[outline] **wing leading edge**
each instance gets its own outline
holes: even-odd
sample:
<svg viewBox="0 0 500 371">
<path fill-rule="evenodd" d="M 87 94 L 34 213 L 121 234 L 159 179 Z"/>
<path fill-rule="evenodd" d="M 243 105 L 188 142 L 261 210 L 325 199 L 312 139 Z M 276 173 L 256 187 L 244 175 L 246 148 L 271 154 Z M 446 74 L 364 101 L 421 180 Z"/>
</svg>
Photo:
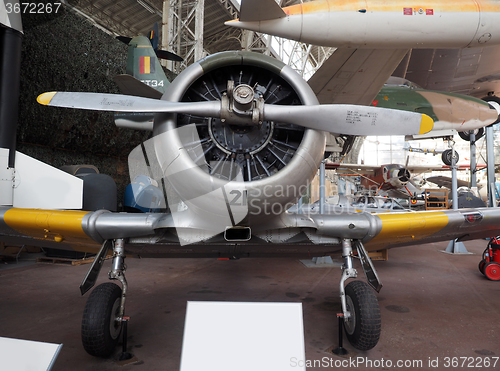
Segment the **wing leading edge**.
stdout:
<svg viewBox="0 0 500 371">
<path fill-rule="evenodd" d="M 301 222 L 308 216 L 300 214 L 288 214 L 288 222 L 278 228 L 266 230 L 270 225 L 255 227 L 256 232 L 280 235 L 285 230 L 303 232 L 309 235 L 312 243 L 304 246 L 304 250 L 314 253 L 314 243 L 319 247 L 326 243 L 332 247 L 331 252 L 339 251 L 342 238 L 361 240 L 369 250 L 378 250 L 401 246 L 413 245 L 454 239 L 465 240 L 490 237 L 500 235 L 500 208 L 480 208 L 455 210 L 374 214 L 362 213 L 310 216 L 307 226 Z M 96 252 L 99 246 L 105 239 L 128 238 L 132 244 L 137 237 L 143 244 L 155 245 L 158 256 L 165 256 L 160 236 L 165 229 L 175 230 L 173 223 L 164 223 L 169 214 L 148 214 L 112 213 L 102 210 L 94 212 L 27 209 L 11 208 L 0 208 L 0 241 L 8 243 L 20 242 L 32 245 L 53 247 L 81 251 Z M 255 241 L 249 241 L 248 251 L 250 256 Z M 200 243 L 208 249 L 212 244 L 210 240 Z M 293 244 L 293 239 L 282 243 Z M 193 233 L 199 232 L 193 226 Z M 246 245 L 243 241 L 237 245 Z"/>
<path fill-rule="evenodd" d="M 308 82 L 321 103 L 344 103 L 364 105 L 370 105 L 387 80 L 407 53 L 409 49 L 360 49 L 338 48 L 334 52 L 315 73 Z"/>
</svg>

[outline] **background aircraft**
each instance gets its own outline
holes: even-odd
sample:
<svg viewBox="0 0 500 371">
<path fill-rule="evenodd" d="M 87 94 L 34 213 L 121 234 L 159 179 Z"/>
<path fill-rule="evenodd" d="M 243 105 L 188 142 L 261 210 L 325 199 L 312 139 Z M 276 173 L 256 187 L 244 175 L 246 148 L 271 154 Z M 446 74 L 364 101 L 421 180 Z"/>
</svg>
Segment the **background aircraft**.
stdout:
<svg viewBox="0 0 500 371">
<path fill-rule="evenodd" d="M 335 214 L 362 212 L 375 213 L 398 212 L 404 212 L 408 211 L 396 200 L 390 197 L 386 197 L 367 195 L 334 195 L 325 198 L 325 214 Z M 287 211 L 297 213 L 308 215 L 313 214 L 320 214 L 319 200 L 311 204 L 303 205 L 299 209 L 298 205 L 295 205 Z"/>
<path fill-rule="evenodd" d="M 340 176 L 348 170 L 347 174 L 352 175 L 353 172 L 360 177 L 360 185 L 366 190 L 375 195 L 382 195 L 386 194 L 392 197 L 401 198 L 412 198 L 424 191 L 421 187 L 424 180 L 415 180 L 413 175 L 417 174 L 428 173 L 434 171 L 451 171 L 450 167 L 445 165 L 441 166 L 416 165 L 389 164 L 377 166 L 358 164 L 346 164 L 326 163 L 326 169 L 337 169 L 337 172 Z M 469 166 L 458 165 L 458 170 L 469 170 Z M 462 181 L 458 186 L 468 186 L 467 182 Z M 451 179 L 448 183 L 451 184 Z"/>
<path fill-rule="evenodd" d="M 158 49 L 158 25 L 156 22 L 153 29 L 150 32 L 149 37 L 141 36 L 137 36 L 133 38 L 121 36 L 116 38 L 128 45 L 128 49 L 126 74 L 115 76 L 114 80 L 118 85 L 123 94 L 160 99 L 163 93 L 175 76 L 168 79 L 164 70 L 158 58 L 177 61 L 182 61 L 183 59 L 175 54 L 170 52 Z"/>
<path fill-rule="evenodd" d="M 225 22 L 229 26 L 246 29 L 322 46 L 331 46 L 337 48 L 308 81 L 320 103 L 331 103 L 372 104 L 381 86 L 391 75 L 405 78 L 427 89 L 460 93 L 483 98 L 500 113 L 499 99 L 493 93 L 500 91 L 500 70 L 496 61 L 500 56 L 498 41 L 500 36 L 498 20 L 499 5 L 496 1 L 486 0 L 478 2 L 462 1 L 459 10 L 455 3 L 441 2 L 428 4 L 424 7 L 409 5 L 403 2 L 368 1 L 361 6 L 356 2 L 324 1 L 314 1 L 282 8 L 271 0 L 260 0 L 254 1 L 242 0 L 239 20 Z M 415 35 L 403 43 L 402 32 Z M 391 18 L 391 24 L 388 28 L 385 24 L 387 15 Z M 458 21 L 463 28 L 452 32 Z M 427 29 L 426 35 L 417 35 L 422 28 Z M 358 24 L 357 30 L 352 30 L 351 24 Z M 343 145 L 348 146 L 351 141 L 347 138 Z"/>
<path fill-rule="evenodd" d="M 354 281 L 344 287 L 346 280 L 357 276 L 352 259 L 353 248 L 357 249 L 370 284 L 378 291 L 381 286 L 364 248 L 372 250 L 457 238 L 464 240 L 497 235 L 500 230 L 500 212 L 494 209 L 448 210 L 441 212 L 415 213 L 319 215 L 307 217 L 284 212 L 301 197 L 302 191 L 315 174 L 324 156 L 326 137 L 325 130 L 337 134 L 359 135 L 403 132 L 408 135 L 430 130 L 429 119 L 418 114 L 368 106 L 407 50 L 420 41 L 429 46 L 466 46 L 465 40 L 469 35 L 457 35 L 457 23 L 435 23 L 443 29 L 443 33 L 408 32 L 395 41 L 379 36 L 395 34 L 386 19 L 392 15 L 381 12 L 375 28 L 378 34 L 365 33 L 369 40 L 359 41 L 362 45 L 372 42 L 374 36 L 389 49 L 370 50 L 367 58 L 347 48 L 338 54 L 370 69 L 344 84 L 343 73 L 337 76 L 341 89 L 349 87 L 350 93 L 343 96 L 344 104 L 320 105 L 314 92 L 291 68 L 269 57 L 243 52 L 228 52 L 212 55 L 186 68 L 166 90 L 161 100 L 127 95 L 52 92 L 40 95 L 39 100 L 44 105 L 109 111 L 140 112 L 156 112 L 153 129 L 154 137 L 131 153 L 130 170 L 150 173 L 159 185 L 164 183 L 171 212 L 140 214 L 71 210 L 64 206 L 39 208 L 19 207 L 19 202 L 34 203 L 40 197 L 50 204 L 54 199 L 33 192 L 31 201 L 23 200 L 10 183 L 14 199 L 0 208 L 0 237 L 2 241 L 81 250 L 99 253 L 81 288 L 83 294 L 93 286 L 105 256 L 112 248 L 114 257 L 110 278 L 121 281 L 122 287 L 108 283 L 98 286 L 89 297 L 84 315 L 82 336 L 85 349 L 92 355 L 108 356 L 117 343 L 124 315 L 127 287 L 124 262 L 125 256 L 162 257 L 196 256 L 215 257 L 239 257 L 289 255 L 321 256 L 326 254 L 342 252 L 344 263 L 340 294 L 347 337 L 356 348 L 367 351 L 377 344 L 380 334 L 380 312 L 375 295 L 364 282 Z M 343 24 L 342 35 L 355 43 L 359 22 Z M 72 186 L 66 183 L 59 196 L 66 192 L 81 200 L 81 191 L 71 192 Z M 264 9 L 272 17 L 276 8 Z"/>
<path fill-rule="evenodd" d="M 128 45 L 126 74 L 118 75 L 113 78 L 120 90 L 124 94 L 149 98 L 160 99 L 163 94 L 170 83 L 175 77 L 173 73 L 163 68 L 158 59 L 159 58 L 177 61 L 182 61 L 183 59 L 175 54 L 170 52 L 158 49 L 158 25 L 156 22 L 153 29 L 150 32 L 149 37 L 141 36 L 137 36 L 133 38 L 121 36 L 116 38 Z M 125 113 L 117 112 L 114 116 L 116 126 L 126 128 L 135 127 L 144 127 L 144 130 L 152 130 L 154 114 L 146 113 Z M 170 78 L 167 78 L 168 71 Z"/>
<path fill-rule="evenodd" d="M 423 135 L 407 136 L 406 140 L 424 139 L 438 137 L 451 137 L 458 132 L 463 140 L 469 140 L 469 131 L 476 131 L 476 140 L 484 134 L 484 127 L 493 124 L 498 121 L 500 112 L 483 100 L 469 96 L 453 93 L 449 93 L 426 90 L 407 80 L 395 77 L 391 77 L 377 95 L 371 105 L 381 107 L 398 109 L 428 114 L 434 121 L 434 128 L 429 132 Z"/>
</svg>

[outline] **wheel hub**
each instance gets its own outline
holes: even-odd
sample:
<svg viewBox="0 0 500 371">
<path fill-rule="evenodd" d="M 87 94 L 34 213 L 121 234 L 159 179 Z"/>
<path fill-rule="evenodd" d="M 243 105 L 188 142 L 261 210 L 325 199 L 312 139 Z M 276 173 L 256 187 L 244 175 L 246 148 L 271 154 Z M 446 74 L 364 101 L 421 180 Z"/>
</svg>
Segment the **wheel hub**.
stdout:
<svg viewBox="0 0 500 371">
<path fill-rule="evenodd" d="M 119 298 L 115 300 L 111 313 L 110 322 L 110 334 L 113 339 L 117 339 L 119 335 L 121 330 L 121 323 L 117 319 L 119 316 L 120 302 L 120 298 Z"/>
<path fill-rule="evenodd" d="M 351 298 L 348 296 L 346 296 L 346 307 L 350 314 L 350 316 L 348 319 L 344 320 L 344 324 L 346 332 L 350 335 L 354 334 L 356 323 L 356 318 L 354 309 L 354 305 Z"/>
</svg>

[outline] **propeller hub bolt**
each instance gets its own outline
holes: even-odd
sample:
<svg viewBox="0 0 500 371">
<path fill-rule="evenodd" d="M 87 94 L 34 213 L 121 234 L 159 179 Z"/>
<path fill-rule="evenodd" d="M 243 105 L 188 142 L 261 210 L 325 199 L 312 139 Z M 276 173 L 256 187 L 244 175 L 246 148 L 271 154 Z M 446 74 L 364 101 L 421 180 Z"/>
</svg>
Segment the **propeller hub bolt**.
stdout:
<svg viewBox="0 0 500 371">
<path fill-rule="evenodd" d="M 233 93 L 235 106 L 238 110 L 244 111 L 248 110 L 252 108 L 252 104 L 254 97 L 254 93 L 253 88 L 246 84 L 240 84 L 235 88 Z"/>
</svg>

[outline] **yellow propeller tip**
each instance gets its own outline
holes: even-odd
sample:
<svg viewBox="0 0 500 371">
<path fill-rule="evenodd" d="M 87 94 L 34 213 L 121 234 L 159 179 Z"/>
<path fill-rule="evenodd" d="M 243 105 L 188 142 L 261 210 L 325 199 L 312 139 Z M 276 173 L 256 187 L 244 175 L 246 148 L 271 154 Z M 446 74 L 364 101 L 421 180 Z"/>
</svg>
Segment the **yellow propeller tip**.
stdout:
<svg viewBox="0 0 500 371">
<path fill-rule="evenodd" d="M 47 93 L 40 94 L 37 98 L 37 102 L 40 104 L 45 105 L 49 105 L 50 102 L 56 93 L 57 92 L 45 92 Z"/>
<path fill-rule="evenodd" d="M 420 127 L 419 134 L 425 134 L 432 130 L 433 128 L 434 121 L 433 120 L 431 117 L 425 114 L 422 114 L 421 122 Z"/>
</svg>

